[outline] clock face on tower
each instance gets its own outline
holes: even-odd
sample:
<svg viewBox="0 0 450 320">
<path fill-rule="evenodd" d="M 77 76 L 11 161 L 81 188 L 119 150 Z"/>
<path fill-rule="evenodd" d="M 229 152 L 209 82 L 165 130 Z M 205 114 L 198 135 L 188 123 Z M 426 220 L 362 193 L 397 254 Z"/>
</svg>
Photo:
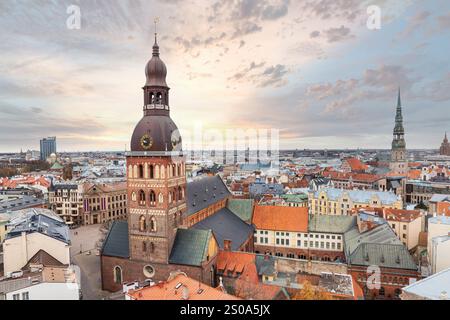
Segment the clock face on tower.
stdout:
<svg viewBox="0 0 450 320">
<path fill-rule="evenodd" d="M 151 135 L 146 134 L 141 138 L 140 142 L 142 147 L 143 148 L 147 150 L 151 148 L 153 144 L 153 139 L 149 136 Z"/>
</svg>

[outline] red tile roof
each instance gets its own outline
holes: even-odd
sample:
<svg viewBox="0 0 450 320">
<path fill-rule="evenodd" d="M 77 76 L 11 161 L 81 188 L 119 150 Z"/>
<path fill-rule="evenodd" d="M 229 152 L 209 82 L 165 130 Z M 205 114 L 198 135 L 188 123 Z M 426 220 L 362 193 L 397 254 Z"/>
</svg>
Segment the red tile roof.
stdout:
<svg viewBox="0 0 450 320">
<path fill-rule="evenodd" d="M 183 274 L 179 274 L 166 282 L 162 282 L 153 286 L 131 291 L 127 294 L 134 300 L 239 300 L 239 298 L 228 294 L 219 289 L 208 286 Z M 187 299 L 183 298 L 184 292 L 187 292 Z"/>
<path fill-rule="evenodd" d="M 300 232 L 308 232 L 308 208 L 302 207 L 274 206 L 264 206 L 256 205 L 254 209 L 253 218 L 253 223 L 256 227 L 256 229 L 263 230 L 285 231 Z"/>
<path fill-rule="evenodd" d="M 354 157 L 352 157 L 344 160 L 344 162 L 347 162 L 351 169 L 351 171 L 364 171 L 368 169 L 368 166 L 360 161 L 360 160 Z"/>
<path fill-rule="evenodd" d="M 418 210 L 404 210 L 398 209 L 384 208 L 383 211 L 383 216 L 386 220 L 390 221 L 409 222 L 413 221 L 420 217 L 422 213 Z"/>
</svg>

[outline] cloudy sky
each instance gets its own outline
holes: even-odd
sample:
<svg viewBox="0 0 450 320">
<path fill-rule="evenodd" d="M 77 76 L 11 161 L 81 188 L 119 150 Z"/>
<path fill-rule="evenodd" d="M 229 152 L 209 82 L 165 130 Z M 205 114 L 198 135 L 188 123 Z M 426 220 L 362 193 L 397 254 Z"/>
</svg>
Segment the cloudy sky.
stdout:
<svg viewBox="0 0 450 320">
<path fill-rule="evenodd" d="M 57 135 L 59 151 L 100 150 L 122 150 L 128 145 L 134 127 L 142 115 L 143 96 L 141 88 L 145 82 L 144 67 L 151 55 L 155 15 L 161 19 L 158 29 L 162 58 L 168 66 L 168 83 L 171 88 L 172 117 L 182 131 L 189 132 L 195 126 L 222 130 L 240 128 L 279 129 L 281 148 L 390 148 L 398 86 L 402 89 L 407 144 L 409 148 L 438 148 L 445 132 L 450 127 L 450 0 L 415 1 L 405 0 L 221 0 L 153 0 L 1 0 L 0 5 L 0 153 L 39 147 L 39 138 Z M 72 30 L 66 27 L 69 5 L 78 5 L 81 10 L 81 30 Z M 381 30 L 367 29 L 368 5 L 377 5 L 381 10 Z"/>
</svg>

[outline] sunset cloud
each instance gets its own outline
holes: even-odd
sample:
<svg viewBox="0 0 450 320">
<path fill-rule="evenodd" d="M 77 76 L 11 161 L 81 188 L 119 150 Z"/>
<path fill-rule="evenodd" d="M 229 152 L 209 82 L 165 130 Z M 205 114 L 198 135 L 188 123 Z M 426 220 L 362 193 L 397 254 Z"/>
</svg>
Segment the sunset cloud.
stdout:
<svg viewBox="0 0 450 320">
<path fill-rule="evenodd" d="M 39 138 L 58 135 L 58 146 L 64 150 L 123 150 L 128 143 L 134 126 L 142 115 L 144 68 L 150 58 L 154 37 L 154 17 L 159 16 L 158 34 L 162 60 L 167 64 L 172 117 L 179 127 L 187 130 L 198 120 L 206 127 L 229 128 L 239 127 L 276 128 L 281 130 L 281 148 L 364 147 L 389 148 L 393 123 L 397 88 L 402 86 L 408 147 L 437 147 L 449 123 L 450 77 L 449 69 L 450 3 L 444 0 L 436 0 L 432 3 L 389 0 L 362 1 L 358 0 L 198 0 L 192 1 L 170 0 L 78 0 L 82 16 L 81 30 L 70 30 L 66 28 L 67 7 L 75 1 L 5 1 L 0 4 L 0 57 L 2 61 L 0 68 L 0 152 L 39 147 Z M 379 5 L 382 13 L 382 29 L 374 31 L 366 29 L 367 5 Z"/>
</svg>

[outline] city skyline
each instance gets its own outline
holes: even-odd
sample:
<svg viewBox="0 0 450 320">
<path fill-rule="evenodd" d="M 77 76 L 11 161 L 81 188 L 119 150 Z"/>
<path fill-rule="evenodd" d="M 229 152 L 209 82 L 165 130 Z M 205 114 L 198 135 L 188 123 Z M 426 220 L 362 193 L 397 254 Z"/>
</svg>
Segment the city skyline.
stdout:
<svg viewBox="0 0 450 320">
<path fill-rule="evenodd" d="M 66 26 L 68 0 L 53 4 L 35 3 L 3 4 L 0 25 L 6 31 L 0 36 L 3 62 L 0 89 L 3 98 L 0 112 L 3 122 L 0 141 L 1 153 L 38 148 L 40 138 L 57 135 L 60 151 L 122 151 L 130 141 L 129 133 L 142 112 L 141 88 L 145 79 L 143 64 L 151 55 L 154 28 L 153 23 L 154 12 L 158 12 L 161 22 L 158 27 L 162 59 L 169 65 L 168 84 L 171 89 L 172 115 L 182 134 L 201 119 L 204 128 L 233 129 L 239 128 L 280 129 L 280 149 L 390 149 L 398 86 L 402 88 L 403 113 L 407 144 L 409 149 L 438 149 L 450 121 L 448 113 L 450 74 L 442 65 L 448 64 L 448 37 L 450 30 L 450 5 L 444 1 L 432 1 L 436 6 L 408 1 L 400 5 L 394 1 L 331 1 L 322 6 L 316 1 L 287 1 L 223 1 L 200 11 L 200 2 L 169 1 L 166 5 L 160 1 L 146 2 L 96 2 L 80 1 L 82 24 L 80 30 L 68 30 Z M 382 22 L 380 30 L 369 30 L 366 26 L 368 4 L 375 4 L 381 8 Z"/>
</svg>

